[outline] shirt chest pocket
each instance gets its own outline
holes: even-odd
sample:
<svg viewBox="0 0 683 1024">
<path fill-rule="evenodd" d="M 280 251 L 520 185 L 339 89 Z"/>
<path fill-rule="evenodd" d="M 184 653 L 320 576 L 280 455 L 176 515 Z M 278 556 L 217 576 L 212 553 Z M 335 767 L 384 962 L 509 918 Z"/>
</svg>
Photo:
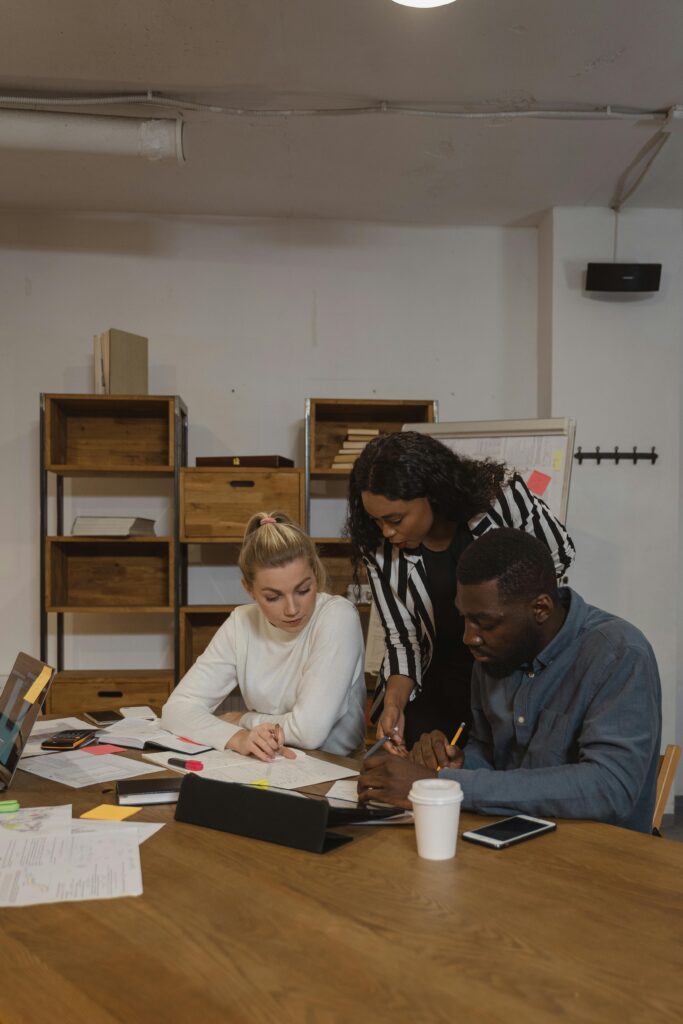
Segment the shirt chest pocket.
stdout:
<svg viewBox="0 0 683 1024">
<path fill-rule="evenodd" d="M 566 715 L 545 709 L 539 715 L 534 733 L 528 745 L 522 767 L 532 769 L 547 767 L 570 763 L 572 759 L 570 755 L 572 732 L 569 719 Z"/>
</svg>

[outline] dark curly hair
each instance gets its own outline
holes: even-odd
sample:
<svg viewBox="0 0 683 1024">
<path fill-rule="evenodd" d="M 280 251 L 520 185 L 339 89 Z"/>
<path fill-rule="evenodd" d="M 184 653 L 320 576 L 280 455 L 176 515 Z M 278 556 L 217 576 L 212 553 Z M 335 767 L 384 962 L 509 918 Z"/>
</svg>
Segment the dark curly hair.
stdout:
<svg viewBox="0 0 683 1024">
<path fill-rule="evenodd" d="M 362 500 L 362 492 L 368 491 L 391 500 L 410 500 L 426 496 L 434 513 L 449 522 L 463 524 L 490 505 L 505 476 L 506 465 L 489 460 L 477 461 L 461 457 L 432 436 L 414 431 L 404 431 L 376 437 L 368 444 L 354 464 L 350 475 L 348 516 L 344 534 L 351 540 L 354 574 L 358 573 L 363 556 L 376 550 L 382 539 L 381 531 L 366 512 Z"/>
<path fill-rule="evenodd" d="M 470 585 L 496 580 L 500 596 L 505 600 L 518 600 L 529 601 L 541 594 L 546 594 L 558 600 L 555 567 L 549 549 L 538 539 L 523 531 L 510 528 L 492 529 L 465 549 L 458 562 L 456 574 L 459 583 Z"/>
</svg>

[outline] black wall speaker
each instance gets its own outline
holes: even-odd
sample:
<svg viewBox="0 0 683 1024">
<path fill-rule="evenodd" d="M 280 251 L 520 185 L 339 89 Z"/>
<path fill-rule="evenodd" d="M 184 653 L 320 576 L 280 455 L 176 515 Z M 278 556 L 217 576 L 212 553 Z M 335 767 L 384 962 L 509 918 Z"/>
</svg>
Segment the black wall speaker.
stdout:
<svg viewBox="0 0 683 1024">
<path fill-rule="evenodd" d="M 585 291 L 614 292 L 654 292 L 659 290 L 661 275 L 661 263 L 596 263 L 590 262 L 587 267 Z"/>
</svg>

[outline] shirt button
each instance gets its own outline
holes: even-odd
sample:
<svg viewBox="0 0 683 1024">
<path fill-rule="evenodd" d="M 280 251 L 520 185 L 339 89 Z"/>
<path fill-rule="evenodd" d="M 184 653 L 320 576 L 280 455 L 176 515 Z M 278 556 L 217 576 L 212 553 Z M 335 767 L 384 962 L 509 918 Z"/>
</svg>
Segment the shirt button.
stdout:
<svg viewBox="0 0 683 1024">
<path fill-rule="evenodd" d="M 519 724 L 524 724 L 526 720 L 525 717 L 526 716 L 521 715 L 519 716 L 518 716 L 517 720 Z"/>
<path fill-rule="evenodd" d="M 530 679 L 535 677 L 535 673 L 532 671 L 531 671 L 527 673 L 527 674 Z"/>
</svg>

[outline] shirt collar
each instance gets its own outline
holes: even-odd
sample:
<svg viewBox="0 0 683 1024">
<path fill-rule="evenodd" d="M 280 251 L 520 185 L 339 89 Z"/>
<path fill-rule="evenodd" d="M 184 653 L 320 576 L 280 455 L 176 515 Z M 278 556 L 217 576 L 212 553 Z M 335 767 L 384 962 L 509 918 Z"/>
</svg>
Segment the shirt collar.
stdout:
<svg viewBox="0 0 683 1024">
<path fill-rule="evenodd" d="M 565 650 L 575 642 L 582 628 L 587 612 L 587 607 L 580 595 L 568 587 L 559 588 L 559 596 L 560 602 L 565 608 L 567 612 L 563 625 L 550 642 L 534 659 L 531 667 L 534 672 L 538 671 L 547 666 Z"/>
</svg>

